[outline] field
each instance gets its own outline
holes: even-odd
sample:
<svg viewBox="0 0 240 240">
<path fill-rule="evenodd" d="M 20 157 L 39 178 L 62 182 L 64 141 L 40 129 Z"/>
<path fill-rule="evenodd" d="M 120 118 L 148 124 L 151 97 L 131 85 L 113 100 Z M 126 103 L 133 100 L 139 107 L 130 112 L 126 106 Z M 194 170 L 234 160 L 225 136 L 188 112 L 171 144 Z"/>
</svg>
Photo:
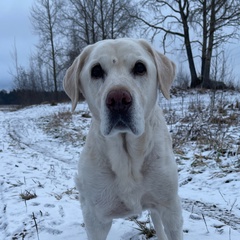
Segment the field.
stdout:
<svg viewBox="0 0 240 240">
<path fill-rule="evenodd" d="M 76 240 L 87 240 L 77 192 L 75 188 L 73 179 L 76 172 L 78 159 L 86 138 L 91 119 L 86 103 L 79 104 L 75 113 L 71 115 L 69 103 L 52 106 L 47 104 L 16 109 L 3 107 L 0 111 L 0 239 L 7 240 L 29 239 L 34 240 Z M 221 92 L 185 91 L 173 91 L 171 100 L 167 101 L 160 97 L 159 103 L 163 109 L 173 140 L 174 150 L 179 169 L 179 192 L 182 199 L 184 222 L 184 240 L 240 240 L 240 234 L 240 93 L 232 91 Z M 139 218 L 123 219 L 115 219 L 107 240 L 133 240 L 156 239 L 148 213 L 144 212 Z"/>
</svg>

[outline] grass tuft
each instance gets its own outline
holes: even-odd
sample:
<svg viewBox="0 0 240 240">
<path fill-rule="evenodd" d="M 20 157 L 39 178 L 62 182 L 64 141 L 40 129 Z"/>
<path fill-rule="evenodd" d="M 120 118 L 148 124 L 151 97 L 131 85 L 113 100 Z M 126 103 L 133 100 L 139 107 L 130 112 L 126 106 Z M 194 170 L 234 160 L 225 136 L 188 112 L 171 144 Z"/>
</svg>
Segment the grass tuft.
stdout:
<svg viewBox="0 0 240 240">
<path fill-rule="evenodd" d="M 24 192 L 20 194 L 21 200 L 22 198 L 25 202 L 26 201 L 33 199 L 38 197 L 37 196 L 35 192 L 26 190 Z"/>
<path fill-rule="evenodd" d="M 154 229 L 153 225 L 151 223 L 150 219 L 150 215 L 149 213 L 146 221 L 141 221 L 134 217 L 130 218 L 129 220 L 134 222 L 134 223 L 138 226 L 134 228 L 139 231 L 139 235 L 143 235 L 147 238 L 145 239 L 149 239 L 155 236 L 156 236 L 156 231 Z"/>
</svg>

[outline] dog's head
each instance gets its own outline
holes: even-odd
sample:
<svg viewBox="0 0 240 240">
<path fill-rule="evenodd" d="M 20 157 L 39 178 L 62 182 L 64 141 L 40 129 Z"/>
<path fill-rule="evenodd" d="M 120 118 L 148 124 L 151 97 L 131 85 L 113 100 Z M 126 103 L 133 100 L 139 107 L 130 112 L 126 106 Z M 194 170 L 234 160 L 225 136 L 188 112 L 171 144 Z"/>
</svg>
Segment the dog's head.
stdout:
<svg viewBox="0 0 240 240">
<path fill-rule="evenodd" d="M 157 88 L 159 86 L 164 96 L 168 99 L 170 96 L 170 88 L 175 75 L 175 64 L 169 60 L 163 55 L 154 50 L 145 40 L 123 39 L 118 39 L 116 40 L 105 40 L 89 46 L 85 48 L 79 56 L 75 60 L 70 68 L 68 69 L 64 79 L 64 89 L 72 101 L 72 109 L 75 109 L 78 101 L 80 92 L 84 95 L 95 120 L 100 121 L 100 128 L 103 135 L 105 136 L 123 132 L 129 132 L 139 137 L 144 131 L 145 125 L 145 121 L 150 115 L 154 105 L 156 104 L 157 96 Z"/>
</svg>

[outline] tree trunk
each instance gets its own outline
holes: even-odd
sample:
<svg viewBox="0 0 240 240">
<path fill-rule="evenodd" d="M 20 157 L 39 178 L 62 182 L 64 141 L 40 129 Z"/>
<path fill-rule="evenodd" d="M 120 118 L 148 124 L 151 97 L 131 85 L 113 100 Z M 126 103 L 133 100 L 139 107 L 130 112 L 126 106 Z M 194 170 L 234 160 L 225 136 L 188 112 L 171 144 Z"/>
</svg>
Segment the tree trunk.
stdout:
<svg viewBox="0 0 240 240">
<path fill-rule="evenodd" d="M 58 100 L 58 92 L 57 79 L 56 62 L 56 58 L 54 44 L 53 35 L 51 31 L 51 45 L 52 61 L 53 71 L 54 87 L 54 98 L 57 103 Z"/>
<path fill-rule="evenodd" d="M 205 64 L 206 60 L 206 56 L 207 52 L 206 53 L 207 47 L 207 36 L 208 32 L 207 25 L 207 1 L 209 0 L 204 0 L 202 4 L 203 5 L 202 10 L 203 23 L 202 42 L 202 57 L 201 62 L 202 60 L 201 67 L 201 76 L 200 78 L 202 83 L 203 80 Z"/>
<path fill-rule="evenodd" d="M 48 1 L 48 7 L 47 9 L 48 13 L 49 29 L 50 37 L 51 51 L 52 69 L 53 73 L 54 89 L 54 99 L 57 103 L 58 99 L 58 91 L 57 82 L 56 59 L 55 48 L 54 43 L 53 28 L 52 17 L 50 11 L 50 6 Z"/>
<path fill-rule="evenodd" d="M 183 26 L 184 36 L 184 41 L 187 54 L 189 67 L 191 76 L 191 87 L 195 87 L 200 84 L 196 71 L 195 66 L 192 50 L 191 45 L 189 32 L 188 21 L 188 17 L 184 12 L 184 7 L 182 7 L 181 2 L 180 0 L 179 2 L 179 8 L 181 16 Z"/>
<path fill-rule="evenodd" d="M 208 45 L 206 51 L 207 51 L 206 55 L 205 64 L 204 62 L 203 80 L 202 85 L 203 87 L 208 85 L 208 82 L 210 82 L 210 72 L 211 66 L 212 54 L 214 42 L 214 36 L 216 20 L 215 11 L 216 6 L 215 5 L 215 0 L 212 0 L 211 8 L 211 12 L 210 27 L 209 32 Z"/>
</svg>

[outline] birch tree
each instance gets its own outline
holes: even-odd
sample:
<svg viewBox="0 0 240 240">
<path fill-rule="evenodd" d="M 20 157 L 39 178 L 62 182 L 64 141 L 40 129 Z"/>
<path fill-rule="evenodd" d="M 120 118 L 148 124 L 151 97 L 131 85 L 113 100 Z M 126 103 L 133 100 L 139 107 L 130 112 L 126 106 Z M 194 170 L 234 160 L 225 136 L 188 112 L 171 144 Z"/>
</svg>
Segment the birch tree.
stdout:
<svg viewBox="0 0 240 240">
<path fill-rule="evenodd" d="M 66 35 L 70 39 L 71 49 L 69 49 L 70 56 L 74 58 L 81 50 L 85 45 L 92 44 L 98 41 L 106 39 L 115 39 L 121 37 L 126 37 L 130 36 L 133 30 L 136 25 L 136 19 L 131 19 L 129 13 L 136 14 L 137 8 L 133 5 L 131 1 L 125 0 L 67 0 L 67 6 L 62 9 L 63 18 L 65 23 L 66 24 L 62 33 Z"/>
<path fill-rule="evenodd" d="M 61 20 L 59 17 L 59 14 L 64 3 L 60 0 L 36 0 L 33 5 L 31 9 L 31 18 L 33 26 L 35 31 L 39 36 L 40 39 L 37 47 L 38 49 L 38 57 L 40 57 L 42 61 L 49 70 L 53 83 L 54 87 L 55 99 L 57 102 L 58 96 L 58 75 L 61 70 L 61 57 L 62 55 L 61 38 L 58 33 L 59 33 L 59 24 Z"/>
</svg>

